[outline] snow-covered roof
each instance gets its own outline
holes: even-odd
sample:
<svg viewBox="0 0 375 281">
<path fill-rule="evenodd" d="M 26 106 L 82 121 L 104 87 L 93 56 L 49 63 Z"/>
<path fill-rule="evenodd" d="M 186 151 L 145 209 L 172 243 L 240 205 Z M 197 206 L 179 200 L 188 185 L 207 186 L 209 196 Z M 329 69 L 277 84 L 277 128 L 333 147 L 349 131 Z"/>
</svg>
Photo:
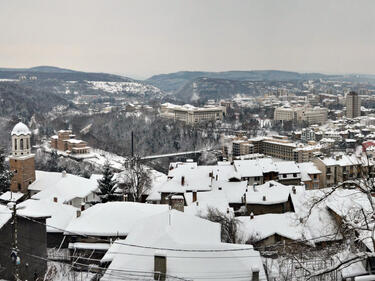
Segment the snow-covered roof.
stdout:
<svg viewBox="0 0 375 281">
<path fill-rule="evenodd" d="M 257 160 L 258 159 L 254 160 L 235 160 L 234 163 L 236 170 L 241 176 L 242 177 L 262 177 L 263 175 L 262 168 L 259 164 Z"/>
<path fill-rule="evenodd" d="M 64 203 L 69 201 L 75 198 L 84 198 L 97 190 L 97 182 L 93 180 L 88 179 L 78 176 L 70 174 L 64 172 L 60 173 L 56 172 L 52 172 L 36 171 L 36 179 L 28 188 L 29 190 L 36 191 L 41 191 L 31 197 L 34 199 L 41 199 L 52 200 L 55 196 L 58 200 L 58 202 Z"/>
<path fill-rule="evenodd" d="M 275 164 L 278 170 L 279 174 L 283 174 L 300 173 L 300 170 L 297 165 L 294 161 L 282 161 L 278 162 L 275 162 Z"/>
<path fill-rule="evenodd" d="M 12 216 L 11 212 L 7 206 L 3 205 L 0 204 L 0 229 L 10 220 Z"/>
<path fill-rule="evenodd" d="M 47 232 L 54 233 L 58 233 L 63 232 L 72 219 L 76 216 L 77 209 L 72 206 L 45 200 L 39 200 L 29 199 L 17 205 L 24 208 L 17 212 L 28 214 L 28 216 L 32 215 L 36 217 L 43 217 L 50 216 L 50 218 L 47 218 L 46 225 L 47 223 Z"/>
<path fill-rule="evenodd" d="M 329 211 L 326 200 L 318 201 L 328 193 L 331 189 L 307 190 L 303 190 L 297 189 L 296 194 L 292 193 L 291 194 L 295 211 L 295 212 L 303 221 L 304 226 L 307 230 L 313 242 L 329 241 L 342 239 L 342 236 L 339 230 L 338 231 L 339 227 L 335 219 Z"/>
<path fill-rule="evenodd" d="M 16 202 L 21 199 L 25 196 L 25 194 L 20 192 L 15 192 L 7 191 L 0 196 L 0 200 L 2 201 L 11 202 Z"/>
<path fill-rule="evenodd" d="M 370 166 L 374 165 L 374 161 L 363 154 L 358 154 L 360 155 L 354 154 L 349 155 L 347 154 L 341 153 L 331 157 L 327 157 L 320 160 L 327 166 L 334 166 L 336 165 L 344 167 L 344 166 L 361 165 L 365 166 L 370 165 Z"/>
<path fill-rule="evenodd" d="M 108 202 L 94 205 L 81 213 L 81 216 L 73 219 L 66 229 L 66 234 L 72 233 L 72 235 L 76 234 L 100 236 L 126 236 L 134 225 L 137 224 L 140 219 L 163 212 L 169 209 L 168 205 L 145 204 L 132 202 Z"/>
<path fill-rule="evenodd" d="M 233 168 L 226 166 L 206 166 L 184 165 L 178 165 L 177 167 L 169 171 L 168 177 L 171 179 L 161 184 L 159 188 L 159 192 L 170 192 L 183 193 L 186 191 L 190 191 L 194 190 L 199 191 L 210 191 L 212 188 L 212 183 L 215 178 L 216 180 L 216 175 L 221 178 L 221 177 L 225 177 L 224 174 L 220 175 L 220 170 L 232 169 L 234 175 Z M 210 173 L 212 176 L 211 178 Z"/>
<path fill-rule="evenodd" d="M 311 175 L 321 174 L 321 171 L 311 162 L 306 162 L 302 163 L 299 163 L 297 164 L 301 172 L 301 179 L 303 182 L 312 180 L 310 176 Z"/>
<path fill-rule="evenodd" d="M 281 184 L 275 181 L 269 181 L 262 185 L 252 187 L 251 186 L 246 194 L 246 204 L 253 204 L 268 205 L 284 203 L 288 201 L 291 190 L 292 187 Z"/>
<path fill-rule="evenodd" d="M 106 243 L 88 243 L 80 242 L 77 242 L 73 243 L 69 243 L 68 248 L 71 249 L 75 250 L 78 249 L 83 250 L 81 249 L 88 250 L 97 250 L 106 251 L 110 248 L 110 244 Z"/>
<path fill-rule="evenodd" d="M 11 132 L 12 137 L 14 135 L 18 136 L 23 135 L 31 135 L 31 131 L 29 129 L 24 123 L 20 122 L 16 124 Z"/>
<path fill-rule="evenodd" d="M 227 196 L 223 190 L 213 190 L 213 191 L 197 193 L 197 201 L 192 203 L 192 193 L 186 193 L 185 196 L 187 203 L 188 201 L 188 206 L 184 208 L 184 213 L 202 216 L 206 215 L 209 208 L 214 208 L 218 210 L 223 213 L 226 213 L 229 206 Z"/>
<path fill-rule="evenodd" d="M 262 240 L 276 234 L 292 240 L 304 240 L 310 238 L 308 233 L 305 233 L 303 226 L 300 222 L 298 216 L 294 213 L 290 213 L 276 214 L 267 214 L 254 216 L 252 220 L 249 216 L 242 216 L 238 217 L 240 222 L 239 226 L 242 236 L 246 239 L 252 238 L 258 241 Z"/>
<path fill-rule="evenodd" d="M 133 271 L 154 272 L 154 255 L 163 253 L 167 259 L 167 275 L 198 281 L 208 279 L 222 281 L 227 280 L 239 273 L 250 281 L 252 274 L 252 268 L 258 268 L 260 280 L 266 279 L 259 253 L 249 245 L 245 245 L 221 243 L 220 238 L 220 225 L 191 215 L 172 210 L 171 212 L 164 212 L 141 221 L 132 229 L 126 240 L 117 240 L 111 247 L 102 260 L 111 263 L 101 280 L 113 280 L 112 275 L 118 267 Z M 153 273 L 142 275 L 142 280 L 154 280 Z M 187 251 L 172 251 L 166 249 L 183 249 Z M 137 247 L 128 246 L 129 244 L 141 246 Z M 153 248 L 160 248 L 159 250 Z"/>
</svg>

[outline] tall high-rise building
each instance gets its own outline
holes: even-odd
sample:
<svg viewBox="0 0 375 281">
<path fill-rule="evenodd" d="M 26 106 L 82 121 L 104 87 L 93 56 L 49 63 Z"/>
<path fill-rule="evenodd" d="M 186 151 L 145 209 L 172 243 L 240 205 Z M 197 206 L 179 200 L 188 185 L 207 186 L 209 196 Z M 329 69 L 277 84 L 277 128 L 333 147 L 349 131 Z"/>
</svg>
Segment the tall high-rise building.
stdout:
<svg viewBox="0 0 375 281">
<path fill-rule="evenodd" d="M 31 154 L 31 148 L 30 139 L 31 133 L 27 126 L 20 122 L 16 124 L 11 133 L 12 141 L 12 155 L 9 157 L 10 169 L 14 174 L 12 179 L 10 188 L 12 192 L 17 192 L 28 193 L 28 187 L 31 183 L 35 181 L 35 165 L 34 154 Z"/>
<path fill-rule="evenodd" d="M 347 118 L 353 118 L 357 117 L 361 115 L 361 101 L 359 96 L 357 92 L 352 91 L 346 94 L 346 114 Z"/>
</svg>

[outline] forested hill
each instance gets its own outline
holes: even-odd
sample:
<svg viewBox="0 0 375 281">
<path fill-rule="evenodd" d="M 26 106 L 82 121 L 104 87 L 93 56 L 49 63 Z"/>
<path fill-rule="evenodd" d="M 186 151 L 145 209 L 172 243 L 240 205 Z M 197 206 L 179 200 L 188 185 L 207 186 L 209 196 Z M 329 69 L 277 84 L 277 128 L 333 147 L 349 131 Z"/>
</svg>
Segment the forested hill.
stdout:
<svg viewBox="0 0 375 281">
<path fill-rule="evenodd" d="M 2 82 L 0 85 L 0 117 L 10 117 L 15 116 L 23 119 L 28 120 L 36 113 L 40 114 L 47 113 L 57 106 L 70 106 L 69 102 L 57 94 L 47 91 L 36 90 L 36 89 L 15 83 L 9 82 Z"/>
<path fill-rule="evenodd" d="M 264 81 L 262 80 L 275 81 L 302 80 L 317 79 L 327 77 L 327 75 L 316 73 L 302 73 L 274 70 L 265 70 L 259 71 L 256 70 L 252 71 L 237 71 L 215 72 L 187 71 L 178 72 L 166 74 L 155 75 L 146 80 L 148 83 L 152 84 L 165 91 L 170 92 L 177 92 L 188 83 L 198 78 L 207 78 L 220 79 L 244 81 Z"/>
<path fill-rule="evenodd" d="M 0 68 L 0 79 L 18 79 L 23 76 L 27 79 L 34 77 L 38 79 L 54 79 L 68 81 L 99 81 L 122 82 L 129 82 L 134 80 L 130 78 L 112 74 L 104 73 L 87 72 L 77 71 L 55 67 L 47 66 L 37 66 L 39 67 L 25 68 Z"/>
</svg>

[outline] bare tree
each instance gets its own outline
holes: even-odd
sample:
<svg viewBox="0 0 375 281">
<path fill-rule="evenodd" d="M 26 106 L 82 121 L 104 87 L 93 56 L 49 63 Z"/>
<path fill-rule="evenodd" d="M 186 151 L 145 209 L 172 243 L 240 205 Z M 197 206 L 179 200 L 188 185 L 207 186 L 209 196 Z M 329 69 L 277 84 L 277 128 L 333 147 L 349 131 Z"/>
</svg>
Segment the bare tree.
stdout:
<svg viewBox="0 0 375 281">
<path fill-rule="evenodd" d="M 239 242 L 240 237 L 239 236 L 238 226 L 240 222 L 240 221 L 230 214 L 226 214 L 222 212 L 221 212 L 216 208 L 208 207 L 206 215 L 202 216 L 202 218 L 204 218 L 210 221 L 218 223 L 221 225 L 221 238 L 222 242 L 229 243 L 235 243 Z"/>
<path fill-rule="evenodd" d="M 143 202 L 143 196 L 147 194 L 151 189 L 152 185 L 152 180 L 151 176 L 150 171 L 147 167 L 141 164 L 141 159 L 139 156 L 135 156 L 125 163 L 125 170 L 123 173 L 121 183 L 120 181 L 119 186 L 123 191 L 123 193 L 129 196 L 129 200 L 136 202 Z"/>
<path fill-rule="evenodd" d="M 308 271 L 308 275 L 305 280 L 314 280 L 321 277 L 336 271 L 341 270 L 355 263 L 364 261 L 375 258 L 375 203 L 374 196 L 375 192 L 374 169 L 374 163 L 365 152 L 360 154 L 356 155 L 355 162 L 352 163 L 353 169 L 349 171 L 354 175 L 349 179 L 343 176 L 343 181 L 332 188 L 322 191 L 322 196 L 315 198 L 311 204 L 307 217 L 311 214 L 312 210 L 322 202 L 343 202 L 337 206 L 339 214 L 335 215 L 340 218 L 340 229 L 342 233 L 348 254 L 343 257 L 338 254 L 335 256 L 331 265 L 321 269 Z"/>
</svg>

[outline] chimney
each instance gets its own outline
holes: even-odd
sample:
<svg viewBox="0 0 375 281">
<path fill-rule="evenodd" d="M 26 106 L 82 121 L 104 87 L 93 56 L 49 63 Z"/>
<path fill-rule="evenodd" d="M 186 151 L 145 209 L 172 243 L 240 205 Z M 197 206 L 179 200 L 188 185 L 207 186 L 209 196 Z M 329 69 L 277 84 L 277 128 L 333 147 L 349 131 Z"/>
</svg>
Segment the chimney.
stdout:
<svg viewBox="0 0 375 281">
<path fill-rule="evenodd" d="M 155 253 L 154 258 L 154 280 L 158 280 L 162 281 L 166 280 L 167 264 L 167 259 L 166 254 L 161 251 L 159 251 Z"/>
<path fill-rule="evenodd" d="M 294 186 L 293 185 L 292 190 L 293 194 L 296 194 L 296 187 Z"/>
<path fill-rule="evenodd" d="M 251 281 L 259 281 L 259 268 L 255 266 L 253 266 L 252 269 L 252 277 Z"/>
<path fill-rule="evenodd" d="M 185 184 L 185 177 L 183 176 L 181 176 L 181 185 L 184 186 Z"/>
<path fill-rule="evenodd" d="M 195 190 L 193 190 L 192 195 L 193 195 L 192 202 L 196 202 L 197 200 L 197 191 Z"/>
<path fill-rule="evenodd" d="M 269 183 L 269 187 L 273 187 L 273 183 Z"/>
<path fill-rule="evenodd" d="M 77 210 L 76 215 L 77 218 L 81 216 L 81 210 Z"/>
<path fill-rule="evenodd" d="M 227 214 L 231 213 L 230 212 L 229 208 L 227 208 Z"/>
<path fill-rule="evenodd" d="M 250 218 L 251 220 L 254 219 L 254 213 L 252 211 L 250 214 Z"/>
<path fill-rule="evenodd" d="M 57 203 L 58 202 L 58 198 L 56 197 L 54 197 L 53 200 L 53 202 Z"/>
<path fill-rule="evenodd" d="M 196 206 L 199 206 L 199 202 L 197 200 L 196 202 Z"/>
<path fill-rule="evenodd" d="M 263 201 L 266 201 L 266 197 L 267 196 L 263 195 Z"/>
<path fill-rule="evenodd" d="M 84 211 L 85 209 L 85 204 L 83 202 L 81 205 L 81 211 Z"/>
<path fill-rule="evenodd" d="M 209 172 L 209 177 L 213 178 L 213 172 Z"/>
<path fill-rule="evenodd" d="M 63 171 L 62 172 L 62 177 L 66 177 L 66 173 L 67 174 L 65 170 Z"/>
<path fill-rule="evenodd" d="M 218 174 L 216 174 L 216 181 L 218 181 Z"/>
</svg>

